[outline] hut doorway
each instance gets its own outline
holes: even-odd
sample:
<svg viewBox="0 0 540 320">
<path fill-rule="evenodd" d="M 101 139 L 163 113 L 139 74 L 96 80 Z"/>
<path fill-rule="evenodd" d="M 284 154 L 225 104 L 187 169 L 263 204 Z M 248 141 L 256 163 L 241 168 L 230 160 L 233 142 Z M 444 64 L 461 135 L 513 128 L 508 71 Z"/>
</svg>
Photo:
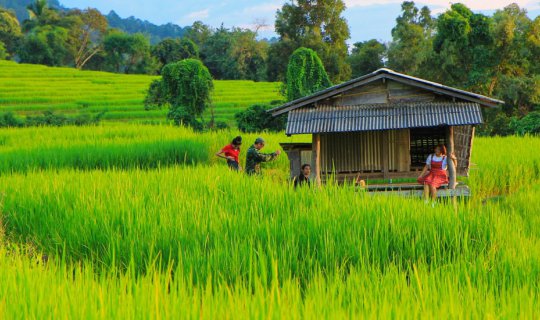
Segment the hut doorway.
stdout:
<svg viewBox="0 0 540 320">
<path fill-rule="evenodd" d="M 442 126 L 437 127 L 415 128 L 410 128 L 410 146 L 411 168 L 413 170 L 421 170 L 425 164 L 427 157 L 432 154 L 435 147 L 440 144 L 447 145 L 447 134 L 446 127 Z"/>
</svg>

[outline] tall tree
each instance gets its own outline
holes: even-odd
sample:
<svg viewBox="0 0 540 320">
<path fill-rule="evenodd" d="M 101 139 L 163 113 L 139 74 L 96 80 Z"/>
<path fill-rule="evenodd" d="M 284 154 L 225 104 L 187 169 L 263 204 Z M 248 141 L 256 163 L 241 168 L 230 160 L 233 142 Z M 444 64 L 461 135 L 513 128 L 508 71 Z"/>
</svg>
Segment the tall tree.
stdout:
<svg viewBox="0 0 540 320">
<path fill-rule="evenodd" d="M 190 58 L 199 58 L 199 49 L 195 43 L 189 39 L 185 38 L 181 39 L 170 39 L 170 38 L 162 41 L 152 48 L 152 55 L 157 59 L 160 64 L 160 69 L 167 64 Z"/>
<path fill-rule="evenodd" d="M 351 54 L 348 59 L 348 61 L 351 66 L 353 77 L 358 77 L 374 71 L 380 68 L 384 67 L 384 61 L 386 53 L 386 45 L 374 39 L 368 41 L 355 43 Z"/>
<path fill-rule="evenodd" d="M 290 101 L 309 95 L 331 86 L 331 82 L 325 70 L 323 63 L 315 51 L 307 48 L 299 48 L 292 54 L 287 68 L 287 72 L 285 80 L 285 86 L 287 99 Z"/>
<path fill-rule="evenodd" d="M 205 43 L 201 51 L 201 54 L 212 75 L 217 79 L 246 79 L 259 81 L 266 79 L 266 72 L 265 68 L 267 55 L 267 43 L 262 41 L 257 41 L 255 32 L 248 30 L 237 28 L 231 30 L 221 27 L 212 34 Z"/>
<path fill-rule="evenodd" d="M 307 0 L 298 0 L 284 4 L 282 8 L 277 12 L 275 25 L 276 31 L 280 36 L 280 42 L 290 43 L 293 45 L 279 45 L 282 50 L 287 49 L 292 51 L 285 52 L 282 56 L 289 56 L 296 48 L 303 47 L 311 48 L 317 52 L 321 58 L 331 78 L 335 82 L 347 81 L 350 77 L 350 68 L 346 61 L 348 50 L 346 41 L 350 36 L 349 28 L 347 22 L 341 15 L 345 9 L 345 3 L 341 0 L 321 0 L 317 1 Z M 288 59 L 283 61 L 276 61 L 284 71 Z"/>
<path fill-rule="evenodd" d="M 162 69 L 162 79 L 154 80 L 149 87 L 145 101 L 145 108 L 148 109 L 160 108 L 164 106 L 169 106 L 169 112 L 167 117 L 172 120 L 178 125 L 183 125 L 190 126 L 195 129 L 202 129 L 204 122 L 202 115 L 211 103 L 211 94 L 214 88 L 212 78 L 209 71 L 199 59 L 186 59 L 181 61 L 168 64 Z M 210 124 L 213 127 L 213 118 Z M 202 122 L 197 121 L 198 116 Z"/>
<path fill-rule="evenodd" d="M 192 26 L 188 27 L 188 29 L 185 36 L 186 38 L 191 40 L 200 48 L 205 44 L 208 39 L 212 34 L 212 28 L 200 21 L 197 21 L 192 24 Z"/>
<path fill-rule="evenodd" d="M 392 30 L 392 35 L 393 39 L 388 50 L 388 66 L 397 71 L 413 75 L 420 75 L 420 70 L 421 66 L 428 58 L 432 50 L 433 21 L 429 8 L 425 7 L 419 10 L 412 1 L 406 1 L 402 3 L 402 13 L 396 20 L 396 25 Z"/>
<path fill-rule="evenodd" d="M 22 37 L 21 28 L 18 20 L 13 12 L 0 8 L 0 42 L 3 42 L 5 46 L 6 55 L 11 56 L 15 53 L 18 43 Z"/>
<path fill-rule="evenodd" d="M 540 37 L 536 23 L 527 16 L 527 12 L 514 3 L 493 14 L 494 25 L 492 29 L 495 42 L 495 65 L 493 77 L 490 87 L 494 94 L 504 99 L 507 103 L 503 108 L 508 115 L 516 114 L 524 115 L 532 110 L 534 106 L 540 104 L 540 78 L 537 73 L 539 61 L 538 57 L 531 46 L 536 38 Z"/>
<path fill-rule="evenodd" d="M 74 63 L 76 68 L 81 69 L 83 68 L 85 64 L 97 54 L 103 50 L 103 43 L 108 27 L 107 19 L 96 9 L 89 8 L 82 11 L 77 9 L 69 12 L 68 16 L 73 17 L 73 27 L 69 29 L 74 48 Z"/>
<path fill-rule="evenodd" d="M 33 28 L 32 31 L 27 34 L 18 50 L 18 54 L 21 62 L 25 63 L 42 64 L 52 66 L 62 66 L 69 65 L 72 55 L 68 41 L 69 37 L 67 29 L 60 27 L 46 25 Z"/>
<path fill-rule="evenodd" d="M 113 32 L 106 36 L 104 42 L 104 49 L 106 53 L 106 63 L 108 70 L 115 72 L 129 74 L 153 74 L 156 70 L 156 61 L 151 57 L 150 50 L 150 45 L 148 39 L 141 34 L 130 35 L 118 32 Z"/>
</svg>

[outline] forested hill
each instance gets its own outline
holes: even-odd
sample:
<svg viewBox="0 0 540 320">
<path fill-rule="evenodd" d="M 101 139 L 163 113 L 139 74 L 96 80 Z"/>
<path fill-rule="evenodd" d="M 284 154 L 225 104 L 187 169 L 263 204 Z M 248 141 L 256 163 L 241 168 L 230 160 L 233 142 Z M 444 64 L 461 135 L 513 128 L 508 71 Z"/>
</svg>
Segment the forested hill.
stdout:
<svg viewBox="0 0 540 320">
<path fill-rule="evenodd" d="M 149 36 L 151 44 L 156 44 L 166 38 L 181 38 L 187 30 L 180 26 L 170 23 L 162 25 L 157 25 L 145 20 L 142 20 L 132 16 L 127 18 L 121 18 L 115 11 L 111 11 L 106 16 L 110 27 L 118 29 L 130 34 L 141 33 Z M 0 7 L 6 8 L 15 11 L 17 18 L 21 22 L 29 18 L 27 6 L 36 0 L 0 0 Z M 66 8 L 62 7 L 58 0 L 48 0 L 48 3 L 51 8 L 62 10 L 66 10 Z"/>
<path fill-rule="evenodd" d="M 150 43 L 155 44 L 166 38 L 179 38 L 183 36 L 187 29 L 171 23 L 158 26 L 148 21 L 139 19 L 132 16 L 127 18 L 121 18 L 115 11 L 111 11 L 106 17 L 110 27 L 119 29 L 127 33 L 133 34 L 136 33 L 142 33 L 150 36 Z"/>
<path fill-rule="evenodd" d="M 27 10 L 27 6 L 36 1 L 34 0 L 0 0 L 0 7 L 6 8 L 15 11 L 17 18 L 21 22 L 29 18 L 29 15 Z M 59 9 L 63 9 L 58 0 L 48 0 L 48 5 L 52 8 Z"/>
</svg>

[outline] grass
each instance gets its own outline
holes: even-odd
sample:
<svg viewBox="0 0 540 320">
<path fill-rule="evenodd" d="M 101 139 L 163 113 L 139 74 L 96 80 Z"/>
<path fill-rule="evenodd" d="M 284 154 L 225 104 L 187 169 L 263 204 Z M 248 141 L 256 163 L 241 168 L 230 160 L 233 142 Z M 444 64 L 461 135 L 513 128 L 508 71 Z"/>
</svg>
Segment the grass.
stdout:
<svg viewBox="0 0 540 320">
<path fill-rule="evenodd" d="M 113 122 L 140 122 L 145 120 L 159 118 L 165 120 L 167 110 L 145 112 L 143 102 L 149 83 L 158 77 L 139 75 L 124 75 L 101 72 L 85 71 L 80 71 L 70 68 L 54 68 L 37 65 L 19 64 L 8 61 L 0 61 L 0 110 L 14 112 L 21 116 L 37 114 L 47 110 L 52 110 L 67 114 L 86 113 L 95 114 L 106 111 L 105 120 Z M 217 115 L 216 120 L 234 124 L 234 114 L 253 104 L 266 103 L 282 99 L 279 93 L 279 83 L 244 81 L 214 81 L 215 89 L 213 97 L 213 103 Z M 209 120 L 210 115 L 208 111 L 205 117 Z"/>
<path fill-rule="evenodd" d="M 233 318 L 241 317 L 264 318 L 436 318 L 537 318 L 540 289 L 540 157 L 527 151 L 540 148 L 540 139 L 534 137 L 476 138 L 469 180 L 474 197 L 456 204 L 441 202 L 434 209 L 417 199 L 365 194 L 349 186 L 328 185 L 322 188 L 294 190 L 286 181 L 288 164 L 285 157 L 265 166 L 265 177 L 257 178 L 231 172 L 211 155 L 238 133 L 231 131 L 200 134 L 174 127 L 120 124 L 85 128 L 36 128 L 0 130 L 1 216 L 4 233 L 0 247 L 0 317 L 133 318 Z M 280 135 L 266 135 L 270 151 L 288 138 Z M 244 141 L 254 140 L 254 134 L 244 137 Z"/>
</svg>

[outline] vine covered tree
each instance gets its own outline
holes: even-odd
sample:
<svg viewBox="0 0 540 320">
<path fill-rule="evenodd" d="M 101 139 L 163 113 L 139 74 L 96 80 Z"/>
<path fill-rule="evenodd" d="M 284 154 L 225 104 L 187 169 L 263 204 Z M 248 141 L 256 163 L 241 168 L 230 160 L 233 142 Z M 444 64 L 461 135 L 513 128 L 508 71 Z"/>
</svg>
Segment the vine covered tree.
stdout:
<svg viewBox="0 0 540 320">
<path fill-rule="evenodd" d="M 287 100 L 290 101 L 309 95 L 331 86 L 331 82 L 325 70 L 323 63 L 315 51 L 307 48 L 299 48 L 291 55 L 286 74 L 285 85 Z"/>
<path fill-rule="evenodd" d="M 155 104 L 159 106 L 168 105 L 169 109 L 168 118 L 174 121 L 178 125 L 187 125 L 197 129 L 201 129 L 204 122 L 202 115 L 211 103 L 211 94 L 213 90 L 213 81 L 209 71 L 199 59 L 186 59 L 178 62 L 167 64 L 162 70 L 162 79 L 154 81 L 150 87 L 146 99 L 147 104 Z M 201 122 L 197 122 L 197 118 L 200 118 Z"/>
</svg>

